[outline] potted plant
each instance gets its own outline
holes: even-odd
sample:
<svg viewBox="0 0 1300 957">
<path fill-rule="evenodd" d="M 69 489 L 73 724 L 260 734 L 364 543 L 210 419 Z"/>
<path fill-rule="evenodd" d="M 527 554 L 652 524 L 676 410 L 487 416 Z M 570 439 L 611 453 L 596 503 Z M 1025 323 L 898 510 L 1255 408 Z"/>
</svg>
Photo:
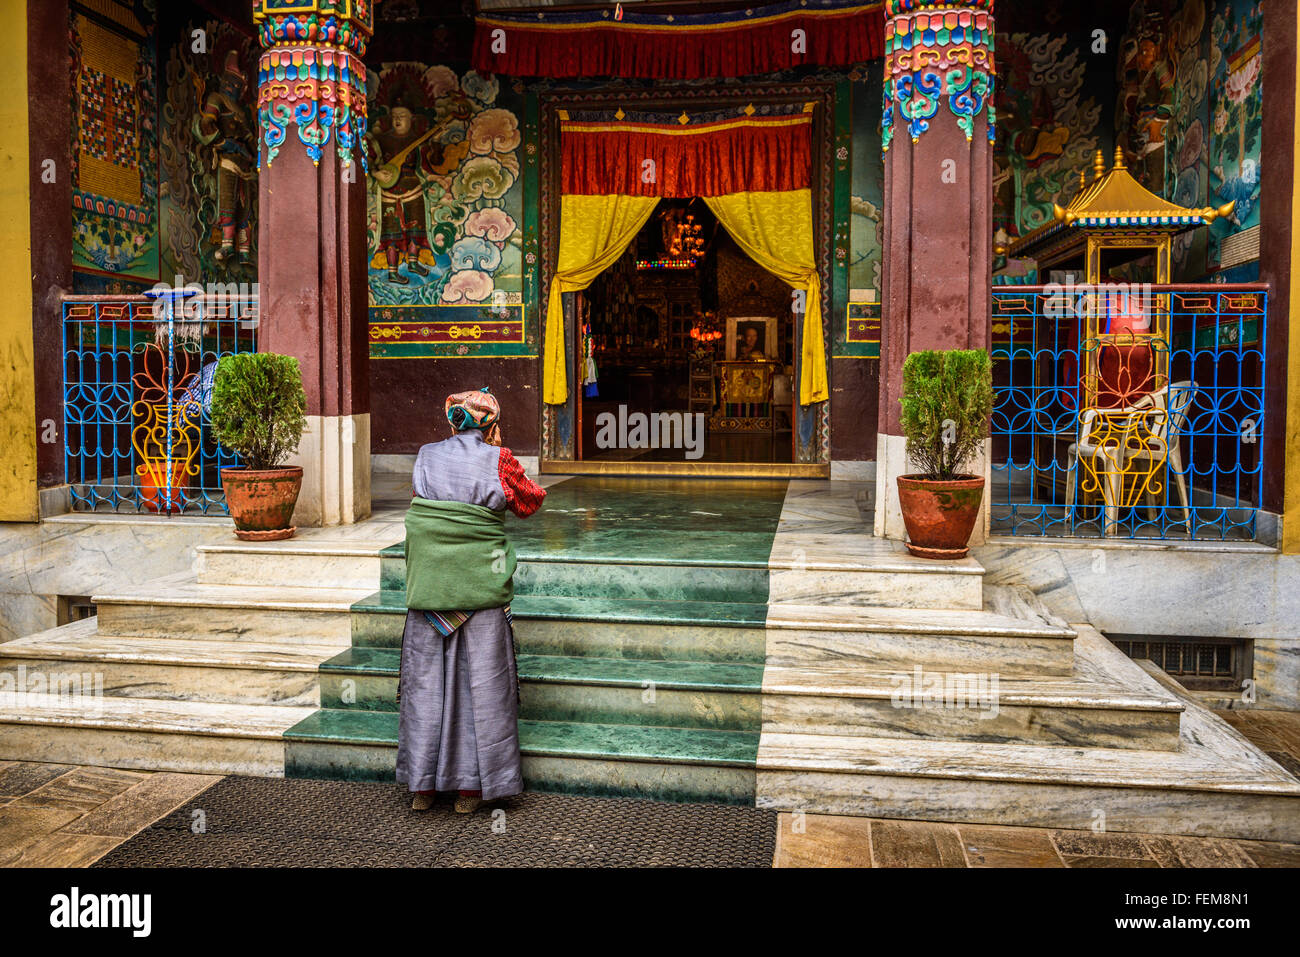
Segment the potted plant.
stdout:
<svg viewBox="0 0 1300 957">
<path fill-rule="evenodd" d="M 264 541 L 290 538 L 296 531 L 291 519 L 302 484 L 302 467 L 281 467 L 284 460 L 298 449 L 305 426 L 305 397 L 297 358 L 269 353 L 246 353 L 226 356 L 219 361 L 213 384 L 211 422 L 217 441 L 243 458 L 245 465 L 220 470 L 229 512 L 234 520 L 236 537 L 248 541 Z"/>
<path fill-rule="evenodd" d="M 915 556 L 942 559 L 960 559 L 968 554 L 967 544 L 983 500 L 984 478 L 966 472 L 989 432 L 989 420 L 993 404 L 991 357 L 982 350 L 919 351 L 908 356 L 903 366 L 902 429 L 906 437 L 908 459 L 919 472 L 897 477 L 901 510 L 909 538 L 907 549 Z"/>
</svg>

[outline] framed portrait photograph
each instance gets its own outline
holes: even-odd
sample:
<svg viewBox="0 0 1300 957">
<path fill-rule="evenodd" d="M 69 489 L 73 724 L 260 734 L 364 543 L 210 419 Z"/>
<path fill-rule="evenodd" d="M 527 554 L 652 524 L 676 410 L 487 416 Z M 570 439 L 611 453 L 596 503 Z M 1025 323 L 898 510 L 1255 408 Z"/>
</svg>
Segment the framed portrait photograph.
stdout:
<svg viewBox="0 0 1300 957">
<path fill-rule="evenodd" d="M 727 319 L 726 336 L 726 360 L 763 359 L 776 359 L 778 350 L 776 317 L 731 317 Z"/>
</svg>

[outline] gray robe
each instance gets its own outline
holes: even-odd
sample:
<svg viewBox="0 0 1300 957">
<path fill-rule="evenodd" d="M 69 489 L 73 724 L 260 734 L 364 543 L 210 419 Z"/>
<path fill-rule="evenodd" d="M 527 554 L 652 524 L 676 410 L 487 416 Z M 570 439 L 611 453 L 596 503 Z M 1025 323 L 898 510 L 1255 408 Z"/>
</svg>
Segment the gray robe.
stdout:
<svg viewBox="0 0 1300 957">
<path fill-rule="evenodd" d="M 480 790 L 485 801 L 522 792 L 523 787 L 517 723 L 518 715 L 517 677 L 511 628 L 501 607 L 475 611 L 463 625 L 444 639 L 420 610 L 407 611 L 401 660 L 401 692 L 396 780 L 411 791 Z M 463 502 L 500 510 L 507 504 L 498 473 L 498 448 L 488 445 L 475 430 L 421 448 L 412 478 L 415 495 L 431 500 Z"/>
<path fill-rule="evenodd" d="M 517 678 L 512 633 L 502 608 L 478 610 L 457 630 L 444 639 L 419 611 L 408 611 L 403 642 L 397 781 L 412 791 L 481 790 L 485 800 L 519 794 L 523 788 L 518 732 Z"/>
</svg>

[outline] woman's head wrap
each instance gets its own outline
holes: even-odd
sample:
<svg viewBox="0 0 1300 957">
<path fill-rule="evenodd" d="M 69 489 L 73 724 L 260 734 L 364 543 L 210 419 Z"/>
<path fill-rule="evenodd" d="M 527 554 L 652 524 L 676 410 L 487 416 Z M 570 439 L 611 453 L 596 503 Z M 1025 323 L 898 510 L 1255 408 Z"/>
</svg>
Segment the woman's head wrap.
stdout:
<svg viewBox="0 0 1300 957">
<path fill-rule="evenodd" d="M 497 399 L 485 387 L 480 390 L 462 392 L 448 396 L 445 402 L 445 413 L 454 430 L 458 432 L 471 429 L 486 430 L 498 421 L 500 414 L 500 407 Z"/>
</svg>

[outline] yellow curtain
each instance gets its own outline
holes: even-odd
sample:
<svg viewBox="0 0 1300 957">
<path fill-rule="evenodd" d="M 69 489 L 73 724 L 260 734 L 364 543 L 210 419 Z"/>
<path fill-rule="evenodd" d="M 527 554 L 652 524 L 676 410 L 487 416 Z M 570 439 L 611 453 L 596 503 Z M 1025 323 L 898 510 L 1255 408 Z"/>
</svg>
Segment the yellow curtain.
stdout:
<svg viewBox="0 0 1300 957">
<path fill-rule="evenodd" d="M 550 285 L 544 333 L 543 357 L 544 361 L 543 401 L 548 404 L 564 403 L 568 397 L 564 330 L 561 294 L 585 289 L 604 270 L 614 263 L 648 220 L 659 200 L 655 197 L 616 195 L 562 195 L 560 210 L 560 240 L 557 266 Z"/>
<path fill-rule="evenodd" d="M 806 290 L 799 375 L 800 404 L 804 405 L 828 399 L 822 324 L 820 279 L 815 265 L 811 193 L 808 189 L 787 191 L 735 193 L 704 199 L 723 226 L 747 255 L 764 268 L 797 289 Z"/>
</svg>

